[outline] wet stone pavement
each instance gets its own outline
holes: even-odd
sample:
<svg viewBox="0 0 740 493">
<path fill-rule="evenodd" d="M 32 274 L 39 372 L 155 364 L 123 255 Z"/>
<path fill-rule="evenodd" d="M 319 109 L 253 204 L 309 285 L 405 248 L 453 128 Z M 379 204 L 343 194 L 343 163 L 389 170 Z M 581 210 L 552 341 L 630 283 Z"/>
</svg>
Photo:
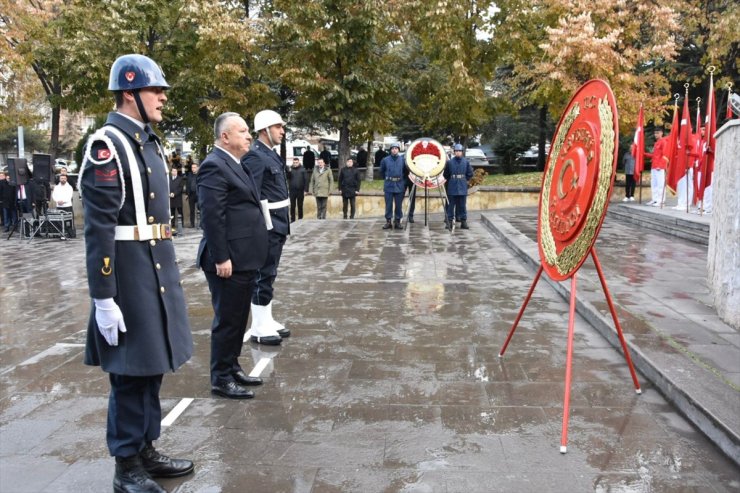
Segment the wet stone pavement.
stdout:
<svg viewBox="0 0 740 493">
<path fill-rule="evenodd" d="M 579 316 L 576 325 L 568 453 L 560 454 L 568 306 L 553 289 L 541 282 L 503 359 L 497 356 L 533 278 L 532 271 L 473 215 L 470 230 L 446 234 L 438 217 L 428 230 L 419 221 L 406 231 L 383 232 L 381 219 L 309 221 L 297 222 L 285 249 L 276 286 L 275 316 L 294 332 L 280 348 L 267 348 L 245 343 L 241 361 L 247 371 L 258 365 L 265 383 L 248 402 L 210 397 L 208 379 L 209 331 L 212 313 L 207 283 L 193 262 L 200 235 L 192 229 L 175 239 L 195 342 L 194 358 L 175 374 L 165 376 L 162 398 L 164 416 L 181 403 L 188 406 L 163 430 L 158 449 L 197 461 L 194 476 L 161 482 L 169 491 L 209 493 L 314 492 L 740 492 L 740 471 L 639 374 L 644 394 L 636 396 L 624 358 Z M 19 242 L 0 240 L 0 492 L 110 492 L 113 466 L 104 443 L 108 384 L 105 373 L 81 364 L 89 302 L 84 274 L 84 240 Z M 625 259 L 601 257 L 605 265 Z M 613 234 L 606 227 L 601 239 Z"/>
</svg>

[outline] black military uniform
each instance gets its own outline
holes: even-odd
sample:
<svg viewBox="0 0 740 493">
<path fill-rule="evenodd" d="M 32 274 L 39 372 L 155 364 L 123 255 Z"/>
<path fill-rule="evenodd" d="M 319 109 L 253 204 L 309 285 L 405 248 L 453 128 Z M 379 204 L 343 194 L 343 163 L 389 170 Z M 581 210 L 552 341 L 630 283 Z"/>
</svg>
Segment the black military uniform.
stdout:
<svg viewBox="0 0 740 493">
<path fill-rule="evenodd" d="M 250 150 L 241 160 L 242 165 L 248 168 L 260 193 L 260 198 L 274 204 L 288 200 L 289 196 L 283 162 L 279 155 L 258 139 L 252 146 Z M 265 306 L 271 302 L 273 297 L 273 284 L 277 274 L 277 270 L 283 247 L 290 232 L 290 224 L 288 210 L 288 204 L 284 207 L 270 209 L 270 215 L 273 227 L 268 234 L 268 254 L 264 266 L 258 271 L 255 289 L 252 298 L 252 303 L 256 305 Z"/>
</svg>

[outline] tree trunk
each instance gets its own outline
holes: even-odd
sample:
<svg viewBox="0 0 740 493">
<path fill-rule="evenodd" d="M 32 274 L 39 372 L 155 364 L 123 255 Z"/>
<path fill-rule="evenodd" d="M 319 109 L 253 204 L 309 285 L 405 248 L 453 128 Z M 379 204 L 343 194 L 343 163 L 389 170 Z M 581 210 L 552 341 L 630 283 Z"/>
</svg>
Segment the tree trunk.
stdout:
<svg viewBox="0 0 740 493">
<path fill-rule="evenodd" d="M 345 119 L 342 123 L 340 130 L 340 135 L 338 155 L 338 170 L 344 167 L 346 163 L 347 159 L 349 159 L 351 155 L 350 150 L 350 139 L 349 120 Z"/>
<path fill-rule="evenodd" d="M 56 105 L 52 107 L 51 135 L 49 152 L 51 156 L 52 163 L 54 162 L 58 154 L 59 148 L 59 140 L 60 118 L 60 107 Z"/>
<path fill-rule="evenodd" d="M 547 104 L 543 104 L 540 109 L 539 120 L 538 152 L 537 171 L 544 171 L 547 156 L 546 155 L 546 137 L 547 139 L 546 130 L 548 108 Z"/>
</svg>

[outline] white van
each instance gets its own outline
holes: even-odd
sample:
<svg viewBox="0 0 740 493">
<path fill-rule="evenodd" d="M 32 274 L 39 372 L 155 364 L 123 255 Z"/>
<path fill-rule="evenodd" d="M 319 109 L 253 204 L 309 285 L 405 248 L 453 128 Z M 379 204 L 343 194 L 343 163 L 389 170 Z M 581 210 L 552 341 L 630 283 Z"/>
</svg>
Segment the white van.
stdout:
<svg viewBox="0 0 740 493">
<path fill-rule="evenodd" d="M 308 141 L 304 140 L 294 140 L 286 142 L 286 165 L 289 166 L 292 162 L 294 156 L 299 158 L 302 162 L 303 153 L 309 148 L 313 151 L 315 157 L 318 157 L 319 152 L 316 146 L 312 145 Z M 277 150 L 279 153 L 279 146 Z"/>
</svg>

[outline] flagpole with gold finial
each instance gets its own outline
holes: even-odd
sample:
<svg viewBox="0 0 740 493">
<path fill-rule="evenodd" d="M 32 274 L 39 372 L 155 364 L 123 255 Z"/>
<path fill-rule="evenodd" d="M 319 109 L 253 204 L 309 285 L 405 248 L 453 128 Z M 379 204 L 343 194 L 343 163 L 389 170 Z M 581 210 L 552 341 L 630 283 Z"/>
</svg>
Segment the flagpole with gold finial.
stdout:
<svg viewBox="0 0 740 493">
<path fill-rule="evenodd" d="M 699 140 L 699 149 L 696 150 L 697 154 L 693 164 L 694 172 L 693 174 L 694 188 L 693 204 L 696 205 L 698 201 L 698 190 L 699 184 L 698 182 L 699 178 L 701 150 L 702 143 L 701 142 L 701 115 L 700 106 L 702 98 L 697 96 L 696 101 L 697 106 L 696 117 L 696 133 Z"/>
<path fill-rule="evenodd" d="M 690 177 L 689 178 L 690 165 L 689 146 L 687 141 L 685 146 L 684 151 L 686 155 L 685 168 L 686 192 L 686 212 L 689 213 L 689 209 L 690 205 L 689 202 Z M 688 101 L 689 93 L 689 84 L 688 82 L 684 84 L 685 90 L 685 95 L 686 101 Z M 689 130 L 691 130 L 690 121 L 690 117 L 686 123 L 689 127 Z"/>
</svg>

